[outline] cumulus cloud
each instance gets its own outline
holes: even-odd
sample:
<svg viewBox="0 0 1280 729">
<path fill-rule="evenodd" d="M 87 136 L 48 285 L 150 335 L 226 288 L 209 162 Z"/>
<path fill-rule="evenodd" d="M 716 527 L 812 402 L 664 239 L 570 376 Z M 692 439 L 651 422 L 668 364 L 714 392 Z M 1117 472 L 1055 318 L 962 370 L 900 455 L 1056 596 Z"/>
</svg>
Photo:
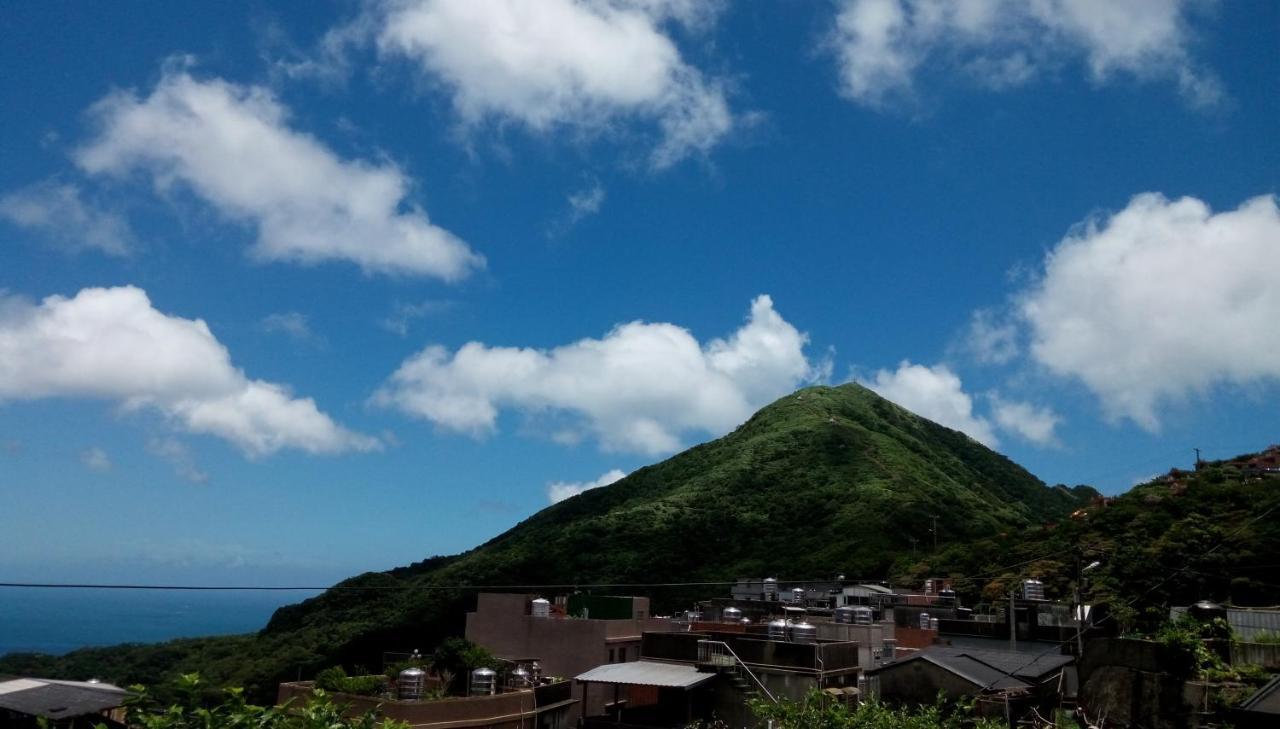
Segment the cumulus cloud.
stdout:
<svg viewBox="0 0 1280 729">
<path fill-rule="evenodd" d="M 871 380 L 861 380 L 862 384 L 889 400 L 925 418 L 962 433 L 989 447 L 998 446 L 998 440 L 989 421 L 974 414 L 973 399 L 963 388 L 961 379 L 944 364 L 928 367 L 903 360 L 895 371 L 880 369 Z"/>
<path fill-rule="evenodd" d="M 1223 384 L 1244 385 L 1280 379 L 1280 339 L 1273 335 L 1280 320 L 1280 292 L 1275 273 L 1280 256 L 1280 213 L 1275 196 L 1255 197 L 1232 211 L 1213 213 L 1207 204 L 1190 196 L 1172 201 L 1152 192 L 1134 197 L 1125 209 L 1107 218 L 1087 221 L 1048 254 L 1041 279 L 1018 297 L 1018 308 L 1030 331 L 1032 358 L 1055 374 L 1079 379 L 1098 396 L 1110 418 L 1128 418 L 1152 432 L 1159 427 L 1159 406 Z"/>
<path fill-rule="evenodd" d="M 374 396 L 374 402 L 429 421 L 446 430 L 481 435 L 496 431 L 498 414 L 504 407 L 533 415 L 567 416 L 574 426 L 557 432 L 557 440 L 567 442 L 577 432 L 594 436 L 607 449 L 659 454 L 679 449 L 684 433 L 722 434 L 745 420 L 754 410 L 821 373 L 803 353 L 808 338 L 775 312 L 770 296 L 755 298 L 747 323 L 729 337 L 700 344 L 689 331 L 673 324 L 636 322 L 619 325 L 600 339 L 585 339 L 548 350 L 469 343 L 452 353 L 440 346 L 430 346 L 406 360 Z"/>
<path fill-rule="evenodd" d="M 992 414 L 997 425 L 1004 431 L 1013 433 L 1019 437 L 1039 446 L 1053 446 L 1059 443 L 1055 430 L 1062 419 L 1050 407 L 1038 407 L 1026 402 L 1004 400 L 998 396 L 992 396 Z"/>
<path fill-rule="evenodd" d="M 134 287 L 84 289 L 72 298 L 50 296 L 37 305 L 15 297 L 0 298 L 0 401 L 64 397 L 89 397 L 119 401 L 126 410 L 155 409 L 189 432 L 214 435 L 233 443 L 249 456 L 263 456 L 287 447 L 314 453 L 365 451 L 380 447 L 375 439 L 349 431 L 337 425 L 308 398 L 296 398 L 282 385 L 250 379 L 232 364 L 227 349 L 215 339 L 205 322 L 166 315 L 153 307 L 145 292 Z"/>
<path fill-rule="evenodd" d="M 619 469 L 612 469 L 594 480 L 583 482 L 554 482 L 547 485 L 547 495 L 550 503 L 554 504 L 579 494 L 585 491 L 609 485 L 625 477 L 627 474 Z"/>
<path fill-rule="evenodd" d="M 219 79 L 201 80 L 172 65 L 146 98 L 131 92 L 115 92 L 93 106 L 92 115 L 100 128 L 96 137 L 76 152 L 76 161 L 87 174 L 123 176 L 137 169 L 148 173 L 161 191 L 180 185 L 214 207 L 225 218 L 256 227 L 257 239 L 251 253 L 260 260 L 311 263 L 339 260 L 353 262 L 367 272 L 432 276 L 451 281 L 461 279 L 484 262 L 458 237 L 430 222 L 424 210 L 407 201 L 412 182 L 394 163 L 343 159 L 317 139 L 289 127 L 288 111 L 266 88 L 233 84 Z"/>
<path fill-rule="evenodd" d="M 541 133 L 565 126 L 594 133 L 621 119 L 641 119 L 656 124 L 662 136 L 650 159 L 654 167 L 664 168 L 690 155 L 709 151 L 735 124 L 722 86 L 685 61 L 665 27 L 673 22 L 696 28 L 713 16 L 718 3 L 661 0 L 399 0 L 378 4 L 379 9 L 359 22 L 374 34 L 380 57 L 407 59 L 450 92 L 455 109 L 464 123 L 475 124 L 488 120 L 515 121 Z M 348 29 L 336 37 L 351 37 Z"/>
<path fill-rule="evenodd" d="M 15 225 L 32 230 L 46 237 L 51 243 L 69 251 L 94 250 L 113 256 L 126 256 L 136 244 L 135 234 L 124 217 L 101 207 L 85 199 L 80 188 L 76 185 L 45 181 L 10 193 L 0 198 L 0 217 Z"/>
<path fill-rule="evenodd" d="M 80 459 L 83 465 L 91 471 L 100 472 L 105 472 L 111 470 L 113 466 L 112 462 L 106 451 L 99 447 L 95 446 L 84 450 L 80 454 Z"/>
<path fill-rule="evenodd" d="M 842 0 L 830 44 L 838 58 L 842 93 L 855 101 L 874 106 L 913 96 L 916 76 L 925 66 L 947 64 L 992 89 L 1024 84 L 1043 70 L 1071 61 L 1083 61 L 1092 80 L 1101 84 L 1119 73 L 1142 79 L 1170 79 L 1193 106 L 1218 103 L 1223 93 L 1217 80 L 1192 61 L 1187 16 L 1194 0 L 1144 0 L 1140 2 L 1101 2 L 1090 0 Z"/>
</svg>

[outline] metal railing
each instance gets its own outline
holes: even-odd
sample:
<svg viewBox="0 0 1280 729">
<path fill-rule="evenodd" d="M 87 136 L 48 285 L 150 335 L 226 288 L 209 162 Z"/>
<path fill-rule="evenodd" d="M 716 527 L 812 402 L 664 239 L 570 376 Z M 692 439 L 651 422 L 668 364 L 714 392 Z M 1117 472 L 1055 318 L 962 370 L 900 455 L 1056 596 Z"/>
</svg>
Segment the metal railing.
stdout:
<svg viewBox="0 0 1280 729">
<path fill-rule="evenodd" d="M 776 697 L 767 689 L 763 683 L 737 655 L 726 642 L 712 640 L 698 640 L 698 651 L 699 663 L 719 667 L 727 668 L 741 677 L 745 674 L 771 702 L 777 703 Z"/>
</svg>

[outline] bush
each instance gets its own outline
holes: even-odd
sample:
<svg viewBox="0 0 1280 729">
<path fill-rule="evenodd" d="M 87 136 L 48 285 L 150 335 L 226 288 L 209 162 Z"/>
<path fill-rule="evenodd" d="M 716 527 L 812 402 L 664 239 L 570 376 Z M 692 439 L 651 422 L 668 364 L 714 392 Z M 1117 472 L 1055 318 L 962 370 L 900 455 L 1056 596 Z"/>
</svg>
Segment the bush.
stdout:
<svg viewBox="0 0 1280 729">
<path fill-rule="evenodd" d="M 341 666 L 334 666 L 318 672 L 314 682 L 314 688 L 327 692 L 344 693 L 365 696 L 379 696 L 385 693 L 388 687 L 388 680 L 382 676 L 349 676 Z"/>
</svg>

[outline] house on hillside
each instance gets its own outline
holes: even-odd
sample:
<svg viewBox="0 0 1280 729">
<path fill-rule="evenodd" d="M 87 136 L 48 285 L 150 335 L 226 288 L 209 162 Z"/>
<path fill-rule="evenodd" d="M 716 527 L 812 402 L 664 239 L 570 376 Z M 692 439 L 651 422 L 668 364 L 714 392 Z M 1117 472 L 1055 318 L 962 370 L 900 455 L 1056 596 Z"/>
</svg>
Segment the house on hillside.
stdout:
<svg viewBox="0 0 1280 729">
<path fill-rule="evenodd" d="M 544 675 L 570 678 L 600 665 L 637 661 L 640 656 L 641 636 L 647 631 L 673 630 L 670 620 L 651 617 L 648 598 L 641 597 L 574 594 L 547 600 L 532 594 L 479 593 L 476 610 L 466 614 L 465 637 L 501 659 L 517 662 L 537 660 Z M 571 719 L 576 720 L 580 712 L 597 713 L 604 711 L 603 697 L 596 695 L 588 704 L 573 707 Z"/>
<path fill-rule="evenodd" d="M 1074 696 L 1074 675 L 1070 668 L 1074 660 L 1073 656 L 1058 654 L 1034 654 L 938 645 L 923 649 L 866 671 L 869 686 L 873 686 L 881 700 L 894 705 L 932 705 L 940 692 L 949 700 L 972 699 L 1001 707 L 993 713 L 1003 715 L 1005 702 L 1016 709 L 1018 717 L 1034 708 L 1043 712 L 1059 704 L 1064 696 Z"/>
</svg>

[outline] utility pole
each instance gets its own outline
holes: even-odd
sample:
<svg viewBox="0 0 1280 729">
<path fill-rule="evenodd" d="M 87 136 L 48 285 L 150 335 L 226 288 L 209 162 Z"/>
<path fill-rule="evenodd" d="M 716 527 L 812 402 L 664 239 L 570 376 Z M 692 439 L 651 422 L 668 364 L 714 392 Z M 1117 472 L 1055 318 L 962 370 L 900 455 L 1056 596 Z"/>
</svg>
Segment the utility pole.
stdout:
<svg viewBox="0 0 1280 729">
<path fill-rule="evenodd" d="M 1077 629 L 1076 638 L 1078 651 L 1076 660 L 1079 661 L 1083 655 L 1083 633 L 1085 622 L 1084 607 L 1082 601 L 1081 585 L 1083 577 L 1081 562 L 1081 551 L 1078 544 L 1075 550 L 1075 569 L 1076 575 L 1074 592 L 1076 611 Z"/>
<path fill-rule="evenodd" d="M 1016 587 L 1009 592 L 1009 603 L 1008 622 L 1010 646 L 1010 652 L 1016 652 L 1016 614 L 1015 599 Z"/>
</svg>

